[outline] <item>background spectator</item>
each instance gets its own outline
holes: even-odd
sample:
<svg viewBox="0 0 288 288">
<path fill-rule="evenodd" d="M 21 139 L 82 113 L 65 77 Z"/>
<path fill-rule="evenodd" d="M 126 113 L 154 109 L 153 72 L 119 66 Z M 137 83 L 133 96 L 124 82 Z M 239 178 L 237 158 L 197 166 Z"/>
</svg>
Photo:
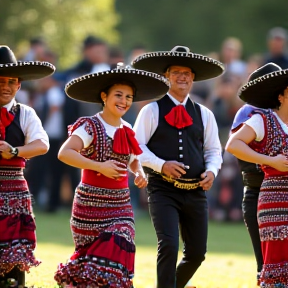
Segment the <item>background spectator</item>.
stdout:
<svg viewBox="0 0 288 288">
<path fill-rule="evenodd" d="M 35 38 L 31 38 L 29 42 L 30 47 L 28 51 L 25 56 L 24 55 L 23 61 L 42 61 L 45 56 L 46 55 L 44 55 L 47 49 L 47 47 L 46 43 L 42 37 L 33 37 Z"/>
<path fill-rule="evenodd" d="M 126 65 L 128 65 L 128 63 L 125 63 L 125 59 L 124 54 L 121 48 L 117 46 L 111 46 L 109 50 L 109 63 L 110 69 L 112 69 L 116 68 L 118 63 L 121 62 L 125 64 Z"/>
<path fill-rule="evenodd" d="M 63 106 L 65 101 L 65 97 L 59 82 L 57 71 L 51 76 L 41 79 L 37 83 L 37 91 L 34 98 L 33 105 L 35 110 L 42 122 L 43 126 L 49 137 L 50 148 L 47 154 L 31 159 L 28 166 L 27 175 L 28 181 L 31 191 L 36 199 L 38 204 L 48 212 L 54 212 L 60 207 L 61 201 L 61 187 L 64 165 L 58 159 L 57 155 L 60 147 L 64 140 L 64 127 Z M 50 51 L 46 51 L 44 57 L 45 60 L 56 65 L 57 59 L 57 55 Z"/>
<path fill-rule="evenodd" d="M 286 52 L 287 38 L 287 32 L 284 28 L 280 27 L 275 27 L 268 31 L 267 38 L 267 45 L 268 51 L 266 55 L 264 57 L 264 64 L 271 62 L 272 62 L 278 65 L 283 69 L 284 69 L 288 68 L 288 56 Z"/>
<path fill-rule="evenodd" d="M 223 63 L 225 64 L 226 73 L 231 73 L 236 75 L 242 78 L 244 74 L 246 69 L 246 65 L 244 61 L 240 58 L 242 58 L 242 43 L 239 38 L 233 37 L 228 37 L 223 41 L 220 52 L 219 56 L 219 60 Z"/>
</svg>

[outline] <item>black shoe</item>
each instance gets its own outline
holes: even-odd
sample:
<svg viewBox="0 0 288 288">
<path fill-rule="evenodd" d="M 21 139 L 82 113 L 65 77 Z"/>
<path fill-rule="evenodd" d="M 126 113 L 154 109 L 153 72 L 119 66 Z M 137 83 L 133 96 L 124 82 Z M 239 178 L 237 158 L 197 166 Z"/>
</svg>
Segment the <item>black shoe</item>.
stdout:
<svg viewBox="0 0 288 288">
<path fill-rule="evenodd" d="M 13 278 L 9 278 L 5 280 L 2 280 L 0 283 L 0 288 L 12 288 L 16 287 L 14 288 L 18 287 L 18 283 L 17 280 L 16 280 Z"/>
</svg>

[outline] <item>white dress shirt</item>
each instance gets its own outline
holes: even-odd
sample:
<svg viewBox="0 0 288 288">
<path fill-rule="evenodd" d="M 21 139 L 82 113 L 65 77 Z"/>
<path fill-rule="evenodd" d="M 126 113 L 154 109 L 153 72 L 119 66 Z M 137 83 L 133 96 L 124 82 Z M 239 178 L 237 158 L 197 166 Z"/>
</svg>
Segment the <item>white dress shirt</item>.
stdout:
<svg viewBox="0 0 288 288">
<path fill-rule="evenodd" d="M 37 115 L 34 109 L 24 104 L 17 103 L 20 105 L 20 115 L 19 119 L 21 128 L 25 137 L 25 144 L 28 144 L 36 140 L 42 140 L 49 148 L 49 139 L 47 134 L 42 125 L 41 121 Z M 12 106 L 17 104 L 14 98 L 11 102 L 4 106 L 9 112 L 11 108 L 12 108 Z"/>
<path fill-rule="evenodd" d="M 157 172 L 161 173 L 162 167 L 165 162 L 165 160 L 158 157 L 148 149 L 147 144 L 156 130 L 158 125 L 159 113 L 159 108 L 157 102 L 151 102 L 142 108 L 138 115 L 133 128 L 136 134 L 136 138 L 138 141 L 143 152 L 139 157 L 141 164 L 154 170 Z M 201 111 L 202 120 L 204 128 L 204 139 L 203 148 L 206 171 L 212 171 L 216 177 L 221 166 L 222 162 L 222 149 L 218 134 L 218 129 L 214 115 L 210 110 L 203 105 L 199 104 Z M 176 105 L 186 105 L 189 95 L 186 96 L 185 100 L 181 103 L 178 101 L 168 93 L 167 94 Z"/>
</svg>

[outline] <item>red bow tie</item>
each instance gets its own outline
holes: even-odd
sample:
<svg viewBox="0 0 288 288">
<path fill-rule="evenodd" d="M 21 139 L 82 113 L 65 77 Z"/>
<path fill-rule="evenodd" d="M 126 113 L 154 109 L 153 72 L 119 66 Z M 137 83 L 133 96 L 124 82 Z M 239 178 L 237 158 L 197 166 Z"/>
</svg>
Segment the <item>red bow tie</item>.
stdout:
<svg viewBox="0 0 288 288">
<path fill-rule="evenodd" d="M 175 107 L 173 107 L 171 111 L 165 116 L 165 120 L 166 120 L 168 124 L 179 129 L 189 126 L 193 124 L 193 120 L 191 116 L 188 113 L 183 105 L 178 105 Z"/>
<path fill-rule="evenodd" d="M 8 112 L 8 111 L 5 107 L 1 107 L 0 116 L 0 138 L 1 140 L 5 140 L 5 128 L 10 125 L 10 124 L 13 120 L 14 119 L 14 115 Z"/>
<path fill-rule="evenodd" d="M 123 127 L 117 129 L 114 135 L 113 146 L 113 152 L 117 153 L 118 154 L 122 154 L 126 155 L 131 154 L 138 155 L 142 153 L 142 151 L 135 137 L 135 134 L 133 130 L 128 127 L 123 125 Z"/>
</svg>

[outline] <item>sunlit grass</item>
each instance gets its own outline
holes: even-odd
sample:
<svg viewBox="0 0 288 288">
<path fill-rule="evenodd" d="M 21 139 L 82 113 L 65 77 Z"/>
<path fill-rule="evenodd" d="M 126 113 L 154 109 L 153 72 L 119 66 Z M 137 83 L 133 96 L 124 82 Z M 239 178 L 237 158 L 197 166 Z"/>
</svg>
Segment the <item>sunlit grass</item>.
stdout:
<svg viewBox="0 0 288 288">
<path fill-rule="evenodd" d="M 193 277 L 193 284 L 199 288 L 252 288 L 256 287 L 256 266 L 248 234 L 243 223 L 218 223 L 210 222 L 209 227 L 208 252 L 206 259 Z M 59 263 L 64 262 L 69 258 L 74 248 L 69 225 L 70 212 L 61 212 L 53 215 L 36 212 L 37 231 L 38 243 L 36 255 L 43 262 L 39 267 L 31 269 L 31 273 L 27 274 L 27 285 L 37 288 L 57 287 L 53 278 L 54 273 Z M 156 238 L 149 217 L 145 214 L 136 218 L 136 262 L 134 284 L 136 288 L 155 288 L 156 270 Z M 179 260 L 181 256 L 181 252 L 179 252 Z"/>
</svg>

